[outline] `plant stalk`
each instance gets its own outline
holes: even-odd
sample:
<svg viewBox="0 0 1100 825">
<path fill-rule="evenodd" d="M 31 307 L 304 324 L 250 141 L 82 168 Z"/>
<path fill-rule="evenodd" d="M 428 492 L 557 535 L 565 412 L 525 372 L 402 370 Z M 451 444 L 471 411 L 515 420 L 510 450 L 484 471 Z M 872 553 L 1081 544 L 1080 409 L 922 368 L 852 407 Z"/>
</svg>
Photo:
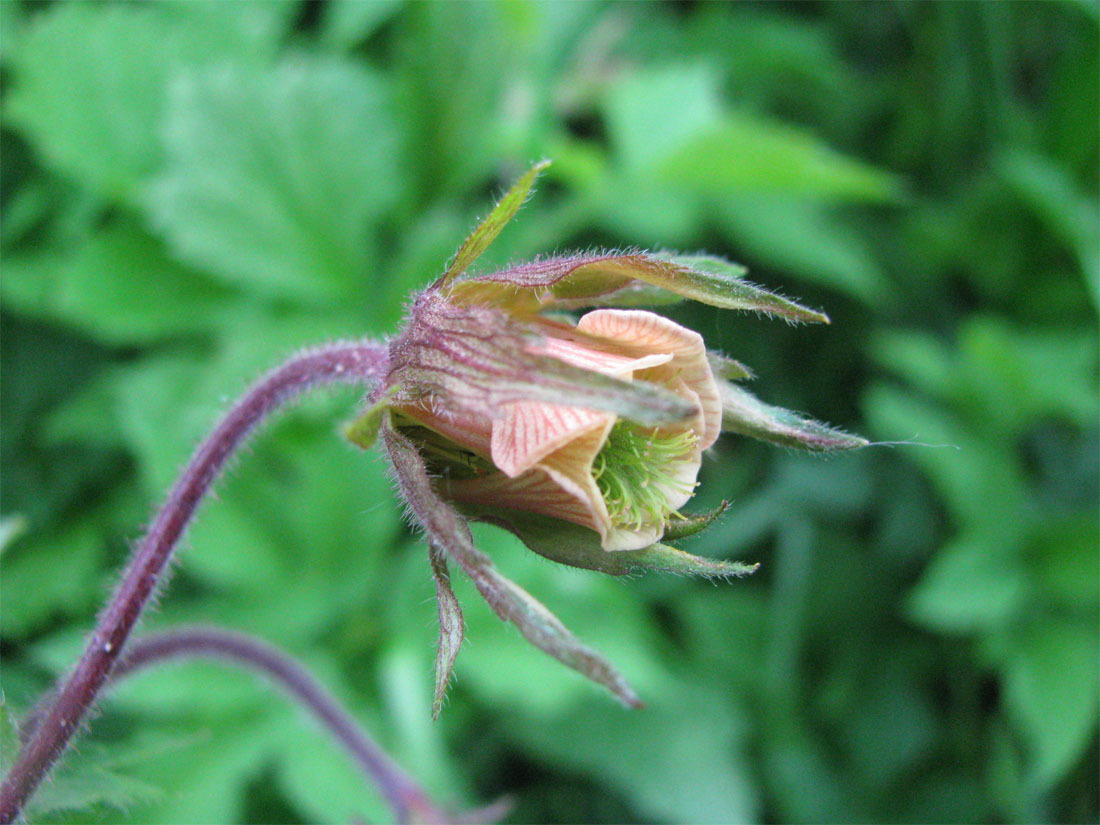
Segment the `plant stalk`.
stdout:
<svg viewBox="0 0 1100 825">
<path fill-rule="evenodd" d="M 193 455 L 147 533 L 136 547 L 118 588 L 101 616 L 78 664 L 65 681 L 51 707 L 42 716 L 0 789 L 0 825 L 14 822 L 29 797 L 65 749 L 94 702 L 143 610 L 148 604 L 188 523 L 233 453 L 269 414 L 312 387 L 341 383 L 373 385 L 381 380 L 389 366 L 385 344 L 365 341 L 332 344 L 298 354 L 260 379 L 229 411 Z"/>
<path fill-rule="evenodd" d="M 309 673 L 301 664 L 274 646 L 243 634 L 213 627 L 194 626 L 178 628 L 134 639 L 111 673 L 108 684 L 112 685 L 134 673 L 171 660 L 205 658 L 226 661 L 269 677 L 321 722 L 352 757 L 369 780 L 375 783 L 392 808 L 397 822 L 442 823 L 449 821 L 448 815 L 434 804 L 412 778 L 387 756 L 354 719 Z"/>
</svg>

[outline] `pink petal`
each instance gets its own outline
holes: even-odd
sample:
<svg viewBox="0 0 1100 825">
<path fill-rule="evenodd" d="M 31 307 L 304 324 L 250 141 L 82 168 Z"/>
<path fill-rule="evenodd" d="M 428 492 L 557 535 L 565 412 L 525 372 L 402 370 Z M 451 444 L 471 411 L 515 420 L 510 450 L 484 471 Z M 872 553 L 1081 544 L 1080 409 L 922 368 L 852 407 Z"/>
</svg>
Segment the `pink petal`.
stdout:
<svg viewBox="0 0 1100 825">
<path fill-rule="evenodd" d="M 492 421 L 491 452 L 493 463 L 510 477 L 517 477 L 547 456 L 582 435 L 614 421 L 615 416 L 609 413 L 536 401 L 523 401 L 507 405 L 502 416 Z M 629 380 L 636 370 L 656 367 L 672 361 L 672 354 L 653 354 L 637 357 L 602 352 L 573 341 L 557 338 L 546 338 L 531 349 L 539 354 L 549 355 L 574 366 Z"/>
<path fill-rule="evenodd" d="M 579 331 L 617 342 L 634 349 L 649 353 L 673 354 L 674 358 L 664 370 L 672 369 L 698 396 L 703 412 L 704 428 L 700 435 L 700 448 L 705 449 L 712 445 L 720 435 L 722 409 L 718 386 L 707 361 L 705 345 L 700 335 L 652 312 L 641 310 L 602 309 L 593 311 L 582 317 L 577 327 Z"/>
</svg>

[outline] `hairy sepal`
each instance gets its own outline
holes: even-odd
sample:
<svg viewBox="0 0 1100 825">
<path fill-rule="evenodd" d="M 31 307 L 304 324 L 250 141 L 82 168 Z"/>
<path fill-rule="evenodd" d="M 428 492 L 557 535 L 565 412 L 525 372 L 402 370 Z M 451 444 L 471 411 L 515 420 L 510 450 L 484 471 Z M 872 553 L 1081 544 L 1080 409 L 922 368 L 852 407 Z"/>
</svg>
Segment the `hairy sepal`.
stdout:
<svg viewBox="0 0 1100 825">
<path fill-rule="evenodd" d="M 436 586 L 439 626 L 440 631 L 435 668 L 435 686 L 432 713 L 433 720 L 439 717 L 458 653 L 464 638 L 464 620 L 460 605 L 451 587 L 445 552 L 433 543 L 429 542 L 429 557 Z"/>
<path fill-rule="evenodd" d="M 543 160 L 536 164 L 516 182 L 482 222 L 467 238 L 457 252 L 452 262 L 438 283 L 445 284 L 468 269 L 492 243 L 506 225 L 516 214 L 530 193 L 539 174 L 550 165 L 550 160 Z"/>
<path fill-rule="evenodd" d="M 694 255 L 656 255 L 638 252 L 624 254 L 608 253 L 554 257 L 459 281 L 450 286 L 450 294 L 456 302 L 506 306 L 513 311 L 535 312 L 545 308 L 577 309 L 594 306 L 660 305 L 687 299 L 726 309 L 755 311 L 784 318 L 791 322 L 828 323 L 828 316 L 745 281 L 745 268 L 712 256 Z"/>
<path fill-rule="evenodd" d="M 433 397 L 446 409 L 464 409 L 493 417 L 504 405 L 515 401 L 533 400 L 608 412 L 649 427 L 681 423 L 696 413 L 694 405 L 668 389 L 645 381 L 626 381 L 572 365 L 532 350 L 543 340 L 538 328 L 516 319 L 499 309 L 483 306 L 457 306 L 440 293 L 428 295 L 410 318 L 406 334 L 393 346 L 391 380 L 400 385 L 394 397 L 398 403 L 414 403 Z"/>
<path fill-rule="evenodd" d="M 466 509 L 471 518 L 500 527 L 514 534 L 532 551 L 554 562 L 616 576 L 628 575 L 648 571 L 665 572 L 713 579 L 739 577 L 751 574 L 758 566 L 739 562 L 698 557 L 659 542 L 638 550 L 608 552 L 602 548 L 598 534 L 587 528 L 547 516 L 498 508 L 479 507 Z M 725 509 L 721 506 L 716 512 L 691 520 L 697 531 L 716 518 Z"/>
<path fill-rule="evenodd" d="M 702 255 L 677 255 L 667 257 L 668 262 L 680 268 L 675 277 L 678 288 L 664 284 L 659 285 L 692 299 L 724 309 L 749 310 L 780 317 L 792 323 L 829 323 L 828 316 L 743 280 L 746 268 L 717 257 Z"/>
<path fill-rule="evenodd" d="M 499 573 L 488 557 L 476 548 L 465 519 L 433 490 L 424 462 L 411 442 L 393 428 L 387 417 L 382 423 L 380 432 L 402 493 L 412 512 L 427 534 L 428 540 L 443 550 L 460 565 L 498 616 L 516 625 L 527 640 L 545 652 L 594 681 L 604 685 L 627 706 L 638 707 L 642 704 L 634 691 L 614 667 L 598 653 L 581 642 L 544 606 L 522 588 Z"/>
<path fill-rule="evenodd" d="M 722 422 L 723 431 L 735 433 L 789 447 L 818 452 L 825 452 L 860 448 L 868 446 L 869 442 L 861 437 L 849 434 L 785 409 L 767 404 L 743 388 L 726 381 L 719 381 L 723 409 Z"/>
<path fill-rule="evenodd" d="M 707 360 L 715 377 L 729 381 L 752 380 L 755 376 L 751 369 L 742 363 L 719 352 L 707 350 Z"/>
</svg>

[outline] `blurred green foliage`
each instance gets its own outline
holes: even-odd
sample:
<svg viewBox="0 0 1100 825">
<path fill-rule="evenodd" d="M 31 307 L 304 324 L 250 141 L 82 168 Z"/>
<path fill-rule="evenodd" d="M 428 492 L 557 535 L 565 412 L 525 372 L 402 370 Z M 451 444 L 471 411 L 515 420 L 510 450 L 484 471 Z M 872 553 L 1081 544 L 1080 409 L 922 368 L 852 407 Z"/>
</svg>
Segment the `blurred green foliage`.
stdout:
<svg viewBox="0 0 1100 825">
<path fill-rule="evenodd" d="M 755 278 L 830 311 L 831 328 L 797 328 L 690 307 L 677 316 L 756 369 L 761 396 L 884 441 L 923 442 L 821 460 L 726 438 L 705 469 L 700 506 L 732 498 L 733 510 L 690 550 L 764 563 L 756 577 L 722 586 L 655 576 L 625 582 L 552 566 L 491 529 L 477 535 L 503 568 L 618 664 L 650 706 L 632 713 L 531 647 L 464 589 L 469 639 L 441 722 L 429 722 L 435 615 L 425 549 L 405 528 L 379 459 L 343 445 L 334 428 L 356 403 L 346 391 L 310 400 L 264 433 L 204 510 L 147 629 L 200 619 L 255 633 L 299 655 L 435 796 L 467 805 L 514 793 L 514 822 L 965 821 L 1097 821 L 1098 643 L 1098 7 L 1096 3 L 626 4 L 551 2 L 2 3 L 2 401 L 4 701 L 17 715 L 71 663 L 133 539 L 199 437 L 246 382 L 305 342 L 393 332 L 406 294 L 434 277 L 497 192 L 537 157 L 555 159 L 539 193 L 488 254 L 498 264 L 548 251 L 595 246 L 706 249 L 749 265 Z M 38 797 L 36 821 L 231 822 L 386 820 L 380 800 L 325 737 L 265 686 L 212 665 L 184 665 L 136 678 L 109 698 L 79 750 Z M 0 745 L 13 747 L 6 715 Z"/>
</svg>

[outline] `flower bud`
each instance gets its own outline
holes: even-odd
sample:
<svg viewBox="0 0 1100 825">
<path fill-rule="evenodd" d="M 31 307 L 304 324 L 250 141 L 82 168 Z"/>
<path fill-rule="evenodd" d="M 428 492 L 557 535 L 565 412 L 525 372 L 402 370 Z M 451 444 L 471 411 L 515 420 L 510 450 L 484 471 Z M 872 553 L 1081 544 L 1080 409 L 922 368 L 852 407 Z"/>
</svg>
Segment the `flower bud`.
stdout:
<svg viewBox="0 0 1100 825">
<path fill-rule="evenodd" d="M 512 531 L 536 552 L 560 562 L 618 575 L 644 567 L 722 577 L 751 573 L 753 566 L 697 558 L 662 544 L 704 528 L 725 508 L 697 518 L 681 513 L 695 492 L 702 456 L 725 430 L 817 451 L 863 446 L 867 442 L 762 402 L 734 383 L 752 376 L 739 362 L 707 351 L 701 335 L 638 305 L 660 306 L 687 298 L 727 309 L 751 310 L 799 322 L 828 322 L 827 316 L 743 281 L 744 269 L 712 257 L 627 252 L 552 257 L 477 276 L 467 271 L 526 199 L 543 163 L 528 171 L 462 245 L 444 274 L 413 301 L 402 333 L 390 342 L 388 377 L 370 398 L 370 408 L 346 429 L 349 438 L 366 448 L 380 431 L 410 511 L 428 535 L 440 605 L 441 641 L 437 672 L 437 712 L 461 638 L 462 616 L 449 584 L 445 558 L 456 559 L 499 615 L 517 624 L 530 642 L 605 685 L 631 705 L 637 701 L 621 677 L 597 654 L 580 643 L 534 598 L 496 572 L 490 560 L 474 547 L 464 518 L 484 520 Z M 591 309 L 576 320 L 568 312 Z"/>
</svg>

